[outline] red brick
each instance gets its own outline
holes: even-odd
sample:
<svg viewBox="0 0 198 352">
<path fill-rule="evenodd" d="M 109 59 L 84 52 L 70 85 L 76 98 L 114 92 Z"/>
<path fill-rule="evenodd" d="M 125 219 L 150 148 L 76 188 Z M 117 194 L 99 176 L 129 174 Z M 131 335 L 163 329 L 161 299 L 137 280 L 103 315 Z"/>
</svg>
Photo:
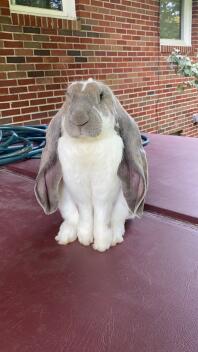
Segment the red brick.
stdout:
<svg viewBox="0 0 198 352">
<path fill-rule="evenodd" d="M 15 49 L 15 55 L 24 56 L 32 56 L 33 54 L 33 50 L 29 49 Z"/>
<path fill-rule="evenodd" d="M 38 63 L 43 62 L 43 58 L 41 57 L 26 57 L 26 62 L 32 63 L 30 62 Z"/>
<path fill-rule="evenodd" d="M 26 72 L 20 71 L 22 72 L 10 72 L 6 73 L 8 74 L 8 78 L 25 78 L 26 76 Z"/>
<path fill-rule="evenodd" d="M 9 8 L 1 8 L 1 15 L 6 16 L 10 16 L 10 12 Z"/>
<path fill-rule="evenodd" d="M 23 42 L 19 41 L 4 41 L 4 46 L 8 48 L 22 48 L 23 46 Z"/>
<path fill-rule="evenodd" d="M 56 49 L 58 47 L 58 43 L 53 43 L 49 42 L 51 43 L 47 42 L 46 43 L 42 43 L 42 48 L 47 49 Z"/>
<path fill-rule="evenodd" d="M 47 112 L 38 112 L 40 113 L 36 113 L 32 114 L 32 119 L 43 118 L 47 117 Z"/>
<path fill-rule="evenodd" d="M 18 14 L 14 13 L 13 12 L 11 16 L 12 20 L 12 24 L 14 25 L 18 25 L 19 23 L 18 18 Z"/>
<path fill-rule="evenodd" d="M 35 16 L 30 16 L 30 24 L 33 28 L 36 24 L 36 21 Z"/>
<path fill-rule="evenodd" d="M 29 106 L 29 101 L 25 100 L 18 100 L 20 101 L 13 102 L 11 105 L 12 108 L 20 107 Z"/>
<path fill-rule="evenodd" d="M 32 86 L 28 86 L 28 90 L 31 92 L 36 91 L 41 91 L 45 89 L 45 86 L 43 85 L 36 84 Z"/>
<path fill-rule="evenodd" d="M 40 104 L 46 104 L 46 99 L 34 99 L 36 100 L 31 100 L 30 103 L 30 105 L 36 105 L 40 106 Z"/>
<path fill-rule="evenodd" d="M 23 100 L 28 99 L 28 100 L 31 99 L 35 99 L 36 97 L 36 93 L 23 93 L 25 94 L 21 93 L 23 94 L 19 94 L 19 98 L 21 99 L 25 99 Z"/>
<path fill-rule="evenodd" d="M 21 86 L 17 87 L 9 88 L 11 94 L 12 93 L 16 93 L 27 92 L 27 87 Z"/>
<path fill-rule="evenodd" d="M 39 110 L 42 111 L 48 111 L 55 108 L 56 107 L 52 104 L 48 104 L 50 105 L 43 105 L 39 106 Z"/>
<path fill-rule="evenodd" d="M 30 106 L 32 107 L 22 108 L 21 110 L 22 114 L 27 113 L 33 113 L 38 111 L 38 107 L 36 106 Z"/>
<path fill-rule="evenodd" d="M 41 121 L 42 124 L 49 124 L 49 123 L 51 120 L 51 118 L 42 118 Z"/>
<path fill-rule="evenodd" d="M 20 80 L 19 78 L 18 83 L 20 85 L 24 85 L 35 84 L 35 79 L 22 79 Z"/>
<path fill-rule="evenodd" d="M 14 120 L 10 117 L 5 117 L 7 118 L 3 117 L 5 118 L 1 118 L 1 124 L 11 124 L 13 121 Z"/>
<path fill-rule="evenodd" d="M 17 115 L 20 114 L 20 109 L 8 109 L 10 110 L 6 110 L 2 112 L 2 117 L 11 116 Z"/>
<path fill-rule="evenodd" d="M 0 72 L 0 79 L 6 79 L 7 78 L 7 74 L 4 72 Z"/>
<path fill-rule="evenodd" d="M 35 18 L 36 22 L 36 26 L 39 27 L 41 27 L 41 18 L 37 16 Z M 42 30 L 42 29 L 41 28 L 41 30 Z"/>
<path fill-rule="evenodd" d="M 13 36 L 12 33 L 2 32 L 0 32 L 0 39 L 8 39 L 12 40 Z"/>
<path fill-rule="evenodd" d="M 24 15 L 24 18 L 25 26 L 29 27 L 30 25 L 30 15 Z"/>
<path fill-rule="evenodd" d="M 50 38 L 50 42 L 56 42 L 54 43 L 61 42 L 65 42 L 65 36 L 50 36 L 49 40 Z"/>
<path fill-rule="evenodd" d="M 38 70 L 50 70 L 52 66 L 51 64 L 41 63 L 43 64 L 36 64 L 35 66 L 37 71 Z"/>
<path fill-rule="evenodd" d="M 13 119 L 14 124 L 16 121 L 16 123 L 26 121 L 30 119 L 31 117 L 31 115 L 30 114 L 26 115 L 19 114 L 21 115 L 17 116 L 14 116 Z"/>
<path fill-rule="evenodd" d="M 23 63 L 19 63 L 21 64 L 17 64 L 17 70 L 22 71 L 20 70 L 25 71 L 30 71 L 34 70 L 34 64 L 29 63 L 25 64 Z"/>
<path fill-rule="evenodd" d="M 23 14 L 18 14 L 19 22 L 20 26 L 24 26 L 25 25 L 25 21 L 24 16 Z"/>
<path fill-rule="evenodd" d="M 51 50 L 51 55 L 56 56 L 66 56 L 67 54 L 67 50 L 66 49 L 63 49 L 59 50 Z"/>
<path fill-rule="evenodd" d="M 9 8 L 9 0 L 1 0 L 1 7 Z"/>
<path fill-rule="evenodd" d="M 44 34 L 57 34 L 57 30 L 56 29 L 48 28 L 42 28 L 41 26 L 41 33 Z"/>
<path fill-rule="evenodd" d="M 44 97 L 48 97 L 53 96 L 53 91 L 45 91 L 43 92 L 39 92 L 39 98 Z"/>
<path fill-rule="evenodd" d="M 59 62 L 59 57 L 43 57 L 43 61 L 46 62 Z"/>
<path fill-rule="evenodd" d="M 0 55 L 5 56 L 10 55 L 14 55 L 14 50 L 10 49 L 0 49 Z"/>
<path fill-rule="evenodd" d="M 7 93 L 7 95 L 0 95 L 0 101 L 2 102 L 6 102 L 11 101 L 18 100 L 18 95 L 11 95 Z M 3 91 L 2 94 L 4 94 Z"/>
<path fill-rule="evenodd" d="M 21 33 L 15 33 L 13 34 L 14 40 L 25 41 L 30 41 L 32 40 L 32 36 L 31 34 Z"/>
<path fill-rule="evenodd" d="M 6 62 L 6 57 L 0 57 L 0 63 L 5 64 Z"/>
<path fill-rule="evenodd" d="M 8 94 L 8 88 L 0 88 L 0 95 Z"/>
<path fill-rule="evenodd" d="M 60 84 L 49 84 L 51 85 L 46 85 L 46 90 L 53 90 L 60 89 Z"/>
<path fill-rule="evenodd" d="M 0 80 L 0 87 L 5 87 L 8 86 L 6 87 L 13 86 L 17 85 L 17 81 L 15 80 L 9 79 L 11 80 L 5 80 L 7 81 L 3 80 Z"/>
<path fill-rule="evenodd" d="M 10 104 L 8 103 L 0 103 L 0 110 L 9 109 L 10 108 Z"/>
<path fill-rule="evenodd" d="M 43 78 L 36 78 L 36 84 L 41 84 L 45 83 L 47 85 L 48 84 L 52 84 L 53 82 L 53 78 L 51 77 L 45 77 Z"/>
</svg>

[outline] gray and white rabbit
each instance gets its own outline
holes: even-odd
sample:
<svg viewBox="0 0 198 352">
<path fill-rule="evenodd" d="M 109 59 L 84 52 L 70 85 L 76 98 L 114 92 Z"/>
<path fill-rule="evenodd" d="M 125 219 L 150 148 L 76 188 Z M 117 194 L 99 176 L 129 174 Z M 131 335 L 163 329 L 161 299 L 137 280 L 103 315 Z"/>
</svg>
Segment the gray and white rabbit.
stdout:
<svg viewBox="0 0 198 352">
<path fill-rule="evenodd" d="M 64 220 L 55 239 L 60 244 L 67 244 L 77 239 L 84 245 L 93 244 L 93 248 L 102 252 L 123 241 L 125 219 L 142 215 L 148 179 L 147 162 L 144 150 L 142 146 L 140 132 L 135 122 L 123 108 L 108 86 L 91 78 L 86 81 L 73 82 L 68 88 L 66 94 L 66 99 L 61 109 L 51 121 L 47 130 L 46 143 L 42 156 L 35 187 L 35 193 L 39 203 L 47 214 L 55 212 L 58 208 Z"/>
</svg>

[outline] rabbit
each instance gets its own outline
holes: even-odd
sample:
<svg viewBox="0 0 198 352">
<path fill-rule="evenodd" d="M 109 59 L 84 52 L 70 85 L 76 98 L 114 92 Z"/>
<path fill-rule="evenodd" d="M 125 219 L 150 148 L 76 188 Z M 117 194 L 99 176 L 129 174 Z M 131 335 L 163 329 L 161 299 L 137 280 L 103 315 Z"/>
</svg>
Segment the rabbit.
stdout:
<svg viewBox="0 0 198 352">
<path fill-rule="evenodd" d="M 148 185 L 148 171 L 146 155 L 142 146 L 140 133 L 136 123 L 124 109 L 109 87 L 103 83 L 90 78 L 85 81 L 77 81 L 70 84 L 67 90 L 65 102 L 60 110 L 51 121 L 48 127 L 46 137 L 46 145 L 42 154 L 40 166 L 35 185 L 35 193 L 37 200 L 47 215 L 59 210 L 64 220 L 55 239 L 60 244 L 65 245 L 78 239 L 81 244 L 87 246 L 91 244 L 95 250 L 102 252 L 123 241 L 126 219 L 143 216 L 144 201 Z"/>
</svg>

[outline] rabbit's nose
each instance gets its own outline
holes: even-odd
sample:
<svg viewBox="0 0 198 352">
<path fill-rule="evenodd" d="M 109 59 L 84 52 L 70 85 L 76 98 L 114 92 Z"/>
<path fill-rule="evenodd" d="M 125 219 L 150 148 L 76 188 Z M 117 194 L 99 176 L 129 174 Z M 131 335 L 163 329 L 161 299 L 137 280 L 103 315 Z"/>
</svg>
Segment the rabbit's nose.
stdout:
<svg viewBox="0 0 198 352">
<path fill-rule="evenodd" d="M 85 124 L 89 121 L 89 117 L 87 113 L 80 111 L 78 111 L 71 115 L 70 121 L 75 125 L 80 126 L 81 126 Z"/>
</svg>

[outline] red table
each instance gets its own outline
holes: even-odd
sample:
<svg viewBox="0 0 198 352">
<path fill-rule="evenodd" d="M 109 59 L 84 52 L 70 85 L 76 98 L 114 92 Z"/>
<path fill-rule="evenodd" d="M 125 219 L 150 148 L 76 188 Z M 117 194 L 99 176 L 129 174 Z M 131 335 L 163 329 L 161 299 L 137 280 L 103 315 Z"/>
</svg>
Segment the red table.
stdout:
<svg viewBox="0 0 198 352">
<path fill-rule="evenodd" d="M 67 246 L 58 246 L 54 239 L 61 221 L 58 213 L 46 217 L 35 200 L 33 192 L 34 180 L 38 165 L 38 161 L 29 161 L 13 165 L 0 169 L 0 200 L 1 222 L 0 251 L 0 352 L 7 352 L 140 352 L 198 352 L 198 228 L 196 224 L 198 220 L 198 139 L 154 135 L 150 135 L 151 143 L 147 148 L 150 174 L 150 184 L 146 204 L 146 210 L 142 219 L 128 222 L 126 226 L 125 242 L 102 254 L 82 245 L 77 242 Z"/>
</svg>

